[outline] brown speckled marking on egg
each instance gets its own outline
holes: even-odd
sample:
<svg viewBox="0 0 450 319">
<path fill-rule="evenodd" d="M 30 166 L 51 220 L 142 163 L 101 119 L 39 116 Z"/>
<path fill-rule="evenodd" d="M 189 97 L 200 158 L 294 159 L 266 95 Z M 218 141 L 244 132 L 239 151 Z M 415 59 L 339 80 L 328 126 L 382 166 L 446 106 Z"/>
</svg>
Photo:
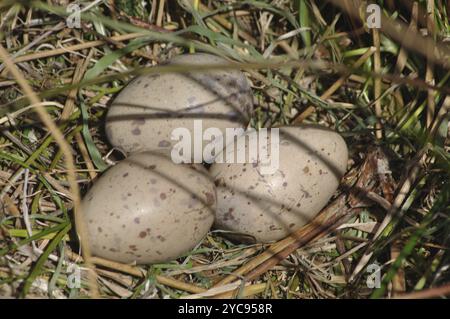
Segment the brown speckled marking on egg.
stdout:
<svg viewBox="0 0 450 319">
<path fill-rule="evenodd" d="M 237 128 L 246 126 L 253 111 L 253 97 L 249 83 L 245 75 L 240 70 L 226 69 L 211 69 L 185 73 L 176 73 L 164 72 L 159 74 L 143 75 L 132 81 L 117 95 L 107 113 L 105 130 L 108 139 L 112 145 L 121 149 L 128 153 L 144 150 L 156 150 L 170 154 L 171 146 L 171 133 L 176 128 L 185 127 L 193 134 L 194 120 L 201 119 L 203 130 L 214 127 L 225 133 L 226 128 Z M 183 64 L 193 65 L 220 64 L 227 64 L 225 59 L 209 54 L 197 53 L 177 56 L 167 63 L 170 65 Z M 204 141 L 203 147 L 209 142 Z"/>
<path fill-rule="evenodd" d="M 167 147 L 171 146 L 171 142 L 166 140 L 162 140 L 158 143 L 158 147 L 163 147 L 167 148 Z"/>
<path fill-rule="evenodd" d="M 196 246 L 210 229 L 214 219 L 216 197 L 214 185 L 203 167 L 175 164 L 164 156 L 146 152 L 134 154 L 108 170 L 95 182 L 82 201 L 82 210 L 88 223 L 87 227 L 91 248 L 94 255 L 119 262 L 144 264 L 170 261 Z M 148 191 L 147 182 L 154 180 L 156 192 Z M 193 208 L 189 209 L 187 203 Z"/>
<path fill-rule="evenodd" d="M 280 127 L 280 151 L 279 155 L 280 167 L 273 175 L 261 175 L 259 166 L 256 162 L 251 165 L 243 164 L 224 164 L 216 163 L 211 166 L 210 173 L 215 182 L 217 193 L 217 207 L 215 224 L 217 228 L 253 236 L 258 242 L 268 242 L 284 238 L 290 233 L 308 222 L 324 207 L 339 185 L 339 181 L 346 169 L 348 154 L 345 142 L 340 135 L 326 128 L 318 126 L 304 125 L 297 127 Z M 240 211 L 232 211 L 237 207 L 246 207 Z M 241 236 L 233 238 L 245 238 Z"/>
<path fill-rule="evenodd" d="M 141 231 L 139 234 L 139 238 L 145 238 L 147 236 L 147 232 L 145 231 Z"/>
<path fill-rule="evenodd" d="M 135 128 L 131 131 L 132 134 L 136 136 L 141 135 L 141 132 L 140 128 L 137 127 Z"/>
</svg>

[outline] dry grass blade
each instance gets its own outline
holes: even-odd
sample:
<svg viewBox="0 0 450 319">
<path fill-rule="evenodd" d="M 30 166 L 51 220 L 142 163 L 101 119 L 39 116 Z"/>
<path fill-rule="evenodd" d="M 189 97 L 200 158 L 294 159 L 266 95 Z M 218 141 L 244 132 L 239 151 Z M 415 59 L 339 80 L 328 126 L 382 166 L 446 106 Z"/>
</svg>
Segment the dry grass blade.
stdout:
<svg viewBox="0 0 450 319">
<path fill-rule="evenodd" d="M 418 7 L 418 3 L 414 2 L 412 7 L 411 14 L 411 20 L 407 32 L 406 30 L 405 38 L 409 38 L 411 34 L 415 34 L 417 31 Z M 396 61 L 395 70 L 399 73 L 401 73 L 406 65 L 408 57 L 408 53 L 402 45 Z"/>
<path fill-rule="evenodd" d="M 243 279 L 247 281 L 252 280 L 260 276 L 286 258 L 292 253 L 310 242 L 318 239 L 330 233 L 351 217 L 346 208 L 345 207 L 345 197 L 343 195 L 318 216 L 319 218 L 315 219 L 306 227 L 300 232 L 296 232 L 290 236 L 288 241 L 282 246 L 283 248 L 278 252 L 249 272 Z"/>
<path fill-rule="evenodd" d="M 339 208 L 343 208 L 346 199 L 342 196 L 334 204 L 329 206 L 325 209 L 315 218 L 308 224 L 302 227 L 296 231 L 290 236 L 270 246 L 264 253 L 260 254 L 225 278 L 218 282 L 214 287 L 218 287 L 239 279 L 272 258 L 279 261 L 281 260 L 273 256 L 284 255 L 288 252 L 293 252 L 292 248 L 304 245 L 321 234 L 337 220 L 332 219 L 327 226 L 326 221 L 334 214 L 339 213 Z M 324 229 L 322 229 L 320 225 L 326 225 Z"/>
<path fill-rule="evenodd" d="M 447 284 L 442 286 L 428 289 L 426 290 L 400 295 L 395 298 L 399 299 L 424 299 L 431 298 L 442 297 L 450 295 L 450 284 Z"/>
<path fill-rule="evenodd" d="M 408 29 L 404 24 L 398 21 L 394 21 L 381 14 L 381 30 L 392 38 L 401 43 L 407 48 L 421 54 L 434 63 L 442 66 L 448 70 L 450 67 L 450 49 L 442 43 L 436 43 L 432 38 L 424 37 L 417 33 L 408 38 L 404 38 L 404 34 L 406 34 Z M 366 7 L 363 2 L 358 0 L 352 1 L 351 5 L 345 6 L 341 1 L 335 0 L 328 0 L 328 1 L 341 8 L 354 18 L 361 19 L 360 14 L 359 16 L 360 9 L 364 12 L 366 12 Z M 436 49 L 432 53 L 427 49 L 432 47 Z M 417 45 L 419 43 L 422 45 Z"/>
<path fill-rule="evenodd" d="M 320 97 L 322 99 L 327 99 L 331 97 L 333 93 L 334 93 L 343 85 L 346 80 L 350 75 L 350 74 L 342 76 L 327 89 Z M 359 68 L 365 62 L 375 53 L 376 49 L 375 47 L 371 47 L 351 66 L 354 68 Z M 301 113 L 293 120 L 292 124 L 299 124 L 305 120 L 306 118 L 314 112 L 314 106 L 309 106 L 306 110 Z"/>
<path fill-rule="evenodd" d="M 31 103 L 35 105 L 35 109 L 43 123 L 51 133 L 61 149 L 65 157 L 65 159 L 74 207 L 75 222 L 80 236 L 80 240 L 84 257 L 86 261 L 86 265 L 92 270 L 90 273 L 90 283 L 92 291 L 92 295 L 94 298 L 99 296 L 95 275 L 95 269 L 90 261 L 91 258 L 89 245 L 87 243 L 88 239 L 86 229 L 80 208 L 80 195 L 78 185 L 76 181 L 75 170 L 75 166 L 70 145 L 66 141 L 63 135 L 51 118 L 50 116 L 40 103 L 41 102 L 19 70 L 14 64 L 4 47 L 0 45 L 0 57 L 3 61 L 6 67 L 11 73 L 21 87 Z"/>
<path fill-rule="evenodd" d="M 377 118 L 377 122 L 375 126 L 375 134 L 378 139 L 382 139 L 382 129 L 380 121 L 381 117 L 382 108 L 381 101 L 381 77 L 375 78 L 374 89 L 375 111 Z M 373 41 L 374 46 L 376 49 L 374 56 L 374 72 L 380 75 L 381 67 L 381 63 L 380 40 L 380 34 L 377 28 L 372 29 Z"/>
<path fill-rule="evenodd" d="M 68 52 L 74 52 L 107 44 L 107 40 L 97 40 L 69 46 L 65 46 L 61 48 L 57 49 L 43 51 L 17 57 L 13 59 L 13 63 L 18 63 L 30 61 L 59 55 L 64 54 Z M 147 36 L 145 34 L 137 33 L 130 33 L 123 35 L 115 36 L 111 37 L 111 41 L 124 41 L 138 38 Z"/>
<path fill-rule="evenodd" d="M 435 40 L 435 23 L 434 19 L 435 9 L 434 0 L 427 0 L 427 26 L 428 36 Z M 427 112 L 426 123 L 429 128 L 432 124 L 435 113 L 435 92 L 430 89 L 427 93 Z M 434 66 L 432 61 L 428 59 L 427 61 L 425 79 L 426 83 L 434 84 Z M 429 52 L 428 55 L 434 55 L 434 47 L 428 47 Z"/>
<path fill-rule="evenodd" d="M 243 298 L 258 294 L 262 292 L 266 289 L 267 285 L 266 283 L 259 284 L 249 285 L 238 288 L 237 287 L 241 285 L 238 283 L 232 283 L 222 286 L 213 288 L 204 292 L 198 293 L 193 295 L 185 296 L 184 295 L 183 299 L 194 299 L 205 298 L 228 299 L 233 298 L 238 296 Z"/>
<path fill-rule="evenodd" d="M 97 257 L 92 257 L 91 261 L 93 264 L 118 271 L 136 277 L 141 278 L 145 278 L 145 272 L 141 269 L 137 267 L 112 261 Z M 159 283 L 166 285 L 173 288 L 188 292 L 195 293 L 203 293 L 206 289 L 190 284 L 169 277 L 158 275 L 156 275 L 155 278 Z M 72 252 L 67 252 L 69 258 L 75 261 L 80 259 L 82 257 Z"/>
</svg>

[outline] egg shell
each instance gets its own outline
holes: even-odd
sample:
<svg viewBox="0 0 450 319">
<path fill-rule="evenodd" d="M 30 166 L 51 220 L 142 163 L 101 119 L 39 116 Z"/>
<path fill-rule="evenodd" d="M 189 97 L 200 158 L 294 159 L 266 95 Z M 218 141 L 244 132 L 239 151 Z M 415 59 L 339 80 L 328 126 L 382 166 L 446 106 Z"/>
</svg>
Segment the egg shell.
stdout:
<svg viewBox="0 0 450 319">
<path fill-rule="evenodd" d="M 194 120 L 202 120 L 202 127 L 203 131 L 209 128 L 219 128 L 224 134 L 226 128 L 234 128 L 245 127 L 249 120 L 253 105 L 251 88 L 247 79 L 241 71 L 234 69 L 221 69 L 195 70 L 195 66 L 216 65 L 226 65 L 230 63 L 224 59 L 213 55 L 202 53 L 175 56 L 166 64 L 170 66 L 188 65 L 191 71 L 177 72 L 155 73 L 139 76 L 131 82 L 120 92 L 111 105 L 107 113 L 105 129 L 107 137 L 111 144 L 127 152 L 135 152 L 144 150 L 159 151 L 165 154 L 170 154 L 173 146 L 177 143 L 176 139 L 172 140 L 172 131 L 177 128 L 184 128 L 188 129 L 193 139 L 194 129 Z M 194 154 L 192 147 L 192 156 L 186 158 L 184 162 L 193 162 Z M 204 147 L 209 141 L 203 141 Z"/>
<path fill-rule="evenodd" d="M 87 227 L 90 246 L 94 255 L 111 260 L 124 263 L 150 264 L 173 260 L 196 246 L 208 232 L 213 223 L 216 198 L 214 185 L 203 167 L 184 164 L 175 164 L 164 156 L 148 152 L 134 154 L 106 171 L 93 185 L 82 200 L 82 211 Z"/>
<path fill-rule="evenodd" d="M 243 241 L 269 242 L 281 239 L 307 223 L 325 206 L 335 192 L 346 169 L 348 154 L 346 143 L 340 135 L 335 132 L 320 126 L 303 125 L 295 127 L 281 127 L 279 131 L 279 166 L 273 174 L 262 173 L 262 163 L 214 163 L 209 170 L 215 181 L 217 196 L 217 207 L 215 224 L 216 228 L 232 232 L 228 235 L 235 239 Z M 273 157 L 270 146 L 268 148 L 269 159 Z M 246 139 L 246 134 L 236 139 Z M 248 142 L 244 147 L 248 154 Z M 267 142 L 271 141 L 269 130 Z M 235 142 L 235 150 L 238 149 Z"/>
</svg>

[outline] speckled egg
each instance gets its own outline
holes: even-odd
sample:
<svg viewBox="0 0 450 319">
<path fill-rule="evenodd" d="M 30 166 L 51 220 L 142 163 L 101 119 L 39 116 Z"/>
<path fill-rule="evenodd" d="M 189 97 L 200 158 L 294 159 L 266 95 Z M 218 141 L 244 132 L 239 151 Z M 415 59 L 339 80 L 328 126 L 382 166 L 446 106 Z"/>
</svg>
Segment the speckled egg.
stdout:
<svg viewBox="0 0 450 319">
<path fill-rule="evenodd" d="M 225 59 L 213 55 L 202 53 L 175 56 L 166 65 L 183 68 L 186 64 L 186 69 L 170 72 L 153 73 L 137 77 L 124 88 L 115 99 L 107 113 L 106 122 L 106 134 L 111 144 L 127 152 L 133 152 L 145 150 L 158 151 L 169 154 L 176 143 L 182 139 L 178 136 L 171 137 L 175 128 L 186 128 L 194 139 L 194 120 L 201 120 L 201 131 L 210 128 L 219 128 L 224 135 L 226 128 L 238 128 L 247 126 L 253 105 L 251 88 L 248 81 L 241 71 L 234 69 L 210 69 L 196 70 L 196 66 L 220 65 L 229 64 Z M 194 162 L 193 150 L 185 162 Z M 203 146 L 210 142 L 203 140 Z"/>
<path fill-rule="evenodd" d="M 217 205 L 215 227 L 219 229 L 228 231 L 230 237 L 244 241 L 268 242 L 281 239 L 310 221 L 327 203 L 335 192 L 346 169 L 348 154 L 346 143 L 340 135 L 326 128 L 318 126 L 303 125 L 296 127 L 279 127 L 279 151 L 271 147 L 272 136 L 269 129 L 267 136 L 262 138 L 268 154 L 267 159 L 272 160 L 278 158 L 278 165 L 259 162 L 248 163 L 249 141 L 242 144 L 247 154 L 246 163 L 214 163 L 209 170 L 215 181 L 217 196 Z M 237 139 L 234 149 L 239 151 L 239 140 L 246 139 L 246 134 Z M 272 173 L 262 169 L 273 165 Z M 229 151 L 231 146 L 227 146 L 225 153 Z M 260 130 L 256 135 L 261 138 Z"/>
<path fill-rule="evenodd" d="M 216 198 L 214 186 L 205 169 L 199 165 L 175 164 L 164 156 L 148 152 L 134 154 L 106 171 L 94 184 L 82 200 L 82 210 L 86 223 L 92 253 L 97 256 L 119 262 L 143 264 L 156 263 L 172 260 L 195 247 L 208 232 L 213 223 Z"/>
</svg>

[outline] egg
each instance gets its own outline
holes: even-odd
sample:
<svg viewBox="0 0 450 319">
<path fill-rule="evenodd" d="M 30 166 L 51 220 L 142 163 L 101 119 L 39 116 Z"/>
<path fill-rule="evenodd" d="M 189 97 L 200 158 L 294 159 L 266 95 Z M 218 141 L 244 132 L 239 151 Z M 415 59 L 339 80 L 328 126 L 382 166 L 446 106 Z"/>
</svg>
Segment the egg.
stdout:
<svg viewBox="0 0 450 319">
<path fill-rule="evenodd" d="M 267 137 L 261 136 L 261 130 L 253 134 L 267 143 L 261 143 L 268 155 L 267 159 L 275 162 L 273 171 L 268 170 L 269 162 L 257 161 L 253 163 L 244 163 L 236 163 L 236 156 L 231 163 L 214 163 L 210 169 L 210 173 L 216 184 L 217 204 L 215 227 L 226 231 L 228 236 L 238 240 L 264 243 L 282 239 L 314 218 L 327 203 L 335 192 L 346 169 L 348 154 L 346 144 L 342 137 L 334 131 L 320 126 L 303 125 L 295 127 L 279 127 L 278 144 L 278 149 L 270 145 L 275 140 L 271 134 L 273 129 L 267 133 Z M 235 155 L 239 144 L 248 154 L 249 144 L 247 134 L 239 137 L 234 145 Z M 228 145 L 226 150 L 219 155 L 223 157 L 233 146 Z"/>
<path fill-rule="evenodd" d="M 226 128 L 239 128 L 247 125 L 253 107 L 252 94 L 249 82 L 241 71 L 234 69 L 211 69 L 195 70 L 196 66 L 215 65 L 229 65 L 225 59 L 209 54 L 197 53 L 176 56 L 166 64 L 170 66 L 188 66 L 183 72 L 159 72 L 137 77 L 122 90 L 114 100 L 107 113 L 105 128 L 107 137 L 112 145 L 128 153 L 146 150 L 159 151 L 165 154 L 170 154 L 173 146 L 183 138 L 171 135 L 176 128 L 186 128 L 193 139 L 195 134 L 200 134 L 208 128 L 217 128 L 224 134 Z M 195 161 L 193 151 L 186 155 L 184 162 L 201 162 L 202 159 Z M 199 133 L 194 132 L 194 120 L 201 120 Z M 203 146 L 212 141 L 203 140 Z"/>
<path fill-rule="evenodd" d="M 214 184 L 203 167 L 184 164 L 175 164 L 164 156 L 150 152 L 135 153 L 109 169 L 96 181 L 83 198 L 81 207 L 88 233 L 90 245 L 93 255 L 123 263 L 149 264 L 170 261 L 194 248 L 206 235 L 213 223 L 216 199 Z"/>
</svg>

